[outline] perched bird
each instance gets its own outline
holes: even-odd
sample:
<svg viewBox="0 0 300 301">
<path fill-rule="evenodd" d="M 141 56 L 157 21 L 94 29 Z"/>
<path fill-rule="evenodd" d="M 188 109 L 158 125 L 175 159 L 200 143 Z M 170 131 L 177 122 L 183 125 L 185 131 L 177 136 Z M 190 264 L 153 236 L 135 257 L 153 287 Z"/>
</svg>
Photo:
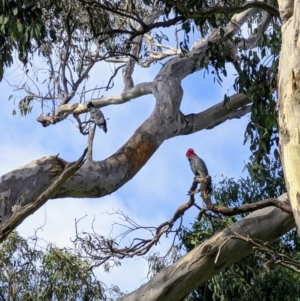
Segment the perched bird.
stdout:
<svg viewBox="0 0 300 301">
<path fill-rule="evenodd" d="M 203 178 L 207 176 L 208 174 L 208 170 L 205 163 L 202 159 L 197 156 L 192 148 L 189 148 L 186 154 L 186 156 L 189 161 L 191 169 L 195 176 L 198 176 Z M 209 193 L 210 193 L 212 189 L 211 184 L 207 187 L 208 194 Z"/>
<path fill-rule="evenodd" d="M 197 176 L 204 177 L 208 175 L 208 170 L 204 161 L 195 154 L 194 150 L 190 148 L 187 152 L 186 155 L 189 161 L 191 169 L 195 176 Z"/>
<path fill-rule="evenodd" d="M 105 119 L 104 115 L 100 109 L 97 109 L 95 105 L 91 102 L 90 101 L 87 105 L 88 110 L 89 110 L 92 121 L 100 128 L 102 128 L 105 133 L 107 132 L 106 120 Z"/>
</svg>

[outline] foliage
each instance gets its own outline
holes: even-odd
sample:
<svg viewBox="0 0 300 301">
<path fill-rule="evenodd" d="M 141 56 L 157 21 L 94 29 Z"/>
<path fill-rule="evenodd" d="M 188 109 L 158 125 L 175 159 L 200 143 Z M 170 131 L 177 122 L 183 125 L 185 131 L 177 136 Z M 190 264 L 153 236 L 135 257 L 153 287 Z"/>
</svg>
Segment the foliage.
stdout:
<svg viewBox="0 0 300 301">
<path fill-rule="evenodd" d="M 252 167 L 253 171 L 259 173 L 264 166 L 270 164 L 269 153 L 270 155 L 273 146 L 278 147 L 278 127 L 277 120 L 278 118 L 277 101 L 275 92 L 277 87 L 277 73 L 281 40 L 280 26 L 275 24 L 270 32 L 263 35 L 261 41 L 257 50 L 252 50 L 241 54 L 241 69 L 235 81 L 234 87 L 237 92 L 246 94 L 248 98 L 252 101 L 251 118 L 247 126 L 245 133 L 245 142 L 250 140 L 250 150 L 252 151 L 254 163 Z M 280 158 L 276 149 L 274 153 L 276 159 Z"/>
<path fill-rule="evenodd" d="M 277 86 L 277 73 L 281 43 L 281 23 L 279 18 L 274 18 L 272 28 L 264 33 L 259 34 L 259 28 L 254 26 L 262 20 L 262 12 L 248 19 L 248 30 L 254 35 L 259 36 L 259 40 L 258 47 L 252 50 L 247 51 L 243 50 L 243 37 L 241 32 L 240 37 L 224 37 L 223 42 L 214 43 L 208 42 L 209 46 L 206 52 L 206 57 L 202 59 L 201 65 L 208 70 L 212 67 L 211 73 L 215 75 L 215 79 L 220 85 L 222 81 L 222 76 L 227 76 L 228 61 L 232 63 L 238 72 L 233 87 L 239 93 L 244 93 L 252 103 L 251 118 L 247 126 L 245 133 L 245 143 L 250 140 L 250 149 L 252 152 L 252 174 L 261 172 L 270 162 L 269 153 L 278 146 L 277 102 L 275 93 Z M 165 12 L 167 16 L 172 12 L 176 15 L 181 15 L 186 17 L 182 27 L 185 33 L 184 39 L 182 43 L 182 50 L 188 53 L 188 43 L 190 34 L 195 31 L 195 26 L 198 26 L 203 37 L 207 37 L 213 27 L 220 31 L 220 36 L 224 35 L 223 28 L 229 22 L 232 15 L 229 13 L 225 14 L 217 13 L 200 17 L 198 14 L 202 10 L 208 10 L 213 7 L 213 2 L 209 1 L 196 1 L 166 1 Z M 230 47 L 228 47 L 228 40 L 237 45 L 240 51 L 238 64 L 234 54 L 230 53 Z M 244 1 L 227 1 L 222 4 L 226 7 L 231 7 L 242 5 Z M 224 105 L 230 105 L 226 94 L 224 100 Z M 274 153 L 276 159 L 280 159 L 277 150 Z M 277 1 L 272 4 L 277 7 Z"/>
<path fill-rule="evenodd" d="M 103 285 L 94 276 L 91 264 L 88 260 L 82 260 L 68 250 L 49 245 L 45 251 L 37 250 L 35 245 L 30 245 L 29 241 L 22 238 L 14 231 L 0 247 L 0 295 L 3 300 L 25 300 L 23 301 L 43 300 L 105 300 Z"/>
<path fill-rule="evenodd" d="M 29 54 L 34 51 L 35 46 L 41 46 L 41 41 L 46 35 L 46 29 L 44 23 L 43 11 L 41 5 L 37 5 L 37 2 L 32 0 L 2 0 L 0 7 L 0 81 L 2 80 L 5 67 L 9 67 L 13 62 L 13 54 L 16 49 L 17 51 L 19 60 L 24 63 L 27 63 Z"/>
<path fill-rule="evenodd" d="M 214 200 L 217 204 L 221 204 L 225 206 L 234 207 L 244 204 L 256 202 L 258 200 L 269 198 L 276 198 L 286 191 L 281 163 L 277 160 L 271 160 L 269 166 L 266 166 L 259 174 L 253 174 L 253 161 L 251 161 L 247 164 L 247 168 L 250 174 L 244 178 L 240 178 L 237 182 L 232 179 L 224 178 L 214 190 Z"/>
<path fill-rule="evenodd" d="M 219 28 L 226 25 L 232 16 L 234 14 L 223 14 L 219 13 L 217 14 L 211 13 L 201 17 L 197 17 L 197 12 L 205 11 L 210 7 L 214 7 L 214 3 L 211 1 L 201 1 L 197 0 L 181 1 L 163 0 L 162 2 L 166 4 L 165 7 L 165 13 L 168 17 L 172 13 L 183 16 L 186 20 L 186 23 L 189 23 L 189 28 L 193 27 L 194 25 L 200 28 L 200 31 L 203 37 L 206 36 L 211 28 Z M 242 1 L 233 1 L 222 1 L 222 5 L 226 7 L 230 7 L 240 5 L 244 2 Z"/>
</svg>

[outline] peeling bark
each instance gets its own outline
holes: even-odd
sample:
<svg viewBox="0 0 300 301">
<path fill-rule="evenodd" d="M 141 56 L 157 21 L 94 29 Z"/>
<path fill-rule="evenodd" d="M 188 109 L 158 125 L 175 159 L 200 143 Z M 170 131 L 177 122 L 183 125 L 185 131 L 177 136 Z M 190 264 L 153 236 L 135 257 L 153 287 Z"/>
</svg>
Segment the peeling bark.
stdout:
<svg viewBox="0 0 300 301">
<path fill-rule="evenodd" d="M 292 1 L 279 1 L 282 10 L 282 18 L 285 23 L 282 28 L 282 47 L 279 67 L 278 86 L 279 108 L 280 143 L 281 157 L 287 189 L 291 203 L 299 236 L 300 234 L 300 41 L 299 37 L 300 23 L 300 11 L 298 1 L 295 2 L 294 11 L 294 15 L 287 20 L 292 8 Z"/>
<path fill-rule="evenodd" d="M 60 174 L 63 170 L 67 162 L 62 159 L 55 156 L 45 157 L 33 161 L 25 166 L 20 167 L 4 175 L 0 179 L 0 223 L 6 220 L 12 213 L 12 209 L 14 205 L 23 206 L 31 202 L 45 190 Z"/>
<path fill-rule="evenodd" d="M 49 187 L 42 192 L 33 202 L 27 205 L 23 204 L 18 205 L 13 207 L 13 215 L 3 223 L 0 227 L 0 242 L 3 242 L 6 238 L 13 230 L 15 228 L 22 223 L 24 219 L 41 207 L 44 204 L 53 196 L 60 186 L 63 183 L 81 167 L 85 160 L 86 152 L 87 154 L 87 149 L 85 149 L 83 154 L 77 161 L 70 164 L 66 164 L 63 169 L 59 176 L 55 180 L 52 184 L 50 183 Z"/>
<path fill-rule="evenodd" d="M 283 23 L 284 25 L 293 15 L 294 0 L 278 0 L 279 10 L 280 16 Z"/>
</svg>

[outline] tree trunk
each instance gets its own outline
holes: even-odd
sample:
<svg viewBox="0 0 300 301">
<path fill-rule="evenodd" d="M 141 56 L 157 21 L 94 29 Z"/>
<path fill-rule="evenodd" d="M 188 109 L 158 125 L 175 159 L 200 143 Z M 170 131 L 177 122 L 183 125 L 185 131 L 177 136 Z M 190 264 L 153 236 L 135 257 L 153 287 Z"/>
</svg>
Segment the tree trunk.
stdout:
<svg viewBox="0 0 300 301">
<path fill-rule="evenodd" d="M 237 222 L 230 227 L 218 233 L 199 246 L 194 249 L 171 266 L 165 269 L 145 284 L 135 291 L 117 300 L 120 301 L 172 301 L 181 300 L 189 294 L 193 290 L 208 280 L 221 271 L 250 254 L 254 249 L 252 244 L 236 237 L 235 234 L 266 242 L 272 241 L 284 234 L 295 226 L 293 216 L 275 207 L 269 207 L 254 212 L 250 214 L 245 218 Z M 278 198 L 282 201 L 288 201 L 286 193 Z"/>
<path fill-rule="evenodd" d="M 281 18 L 284 24 L 282 27 L 282 46 L 280 58 L 278 81 L 279 113 L 280 141 L 281 159 L 283 167 L 286 185 L 294 216 L 299 236 L 300 234 L 300 50 L 299 27 L 300 17 L 299 2 L 295 0 L 295 6 L 293 1 L 278 1 L 280 9 Z"/>
</svg>

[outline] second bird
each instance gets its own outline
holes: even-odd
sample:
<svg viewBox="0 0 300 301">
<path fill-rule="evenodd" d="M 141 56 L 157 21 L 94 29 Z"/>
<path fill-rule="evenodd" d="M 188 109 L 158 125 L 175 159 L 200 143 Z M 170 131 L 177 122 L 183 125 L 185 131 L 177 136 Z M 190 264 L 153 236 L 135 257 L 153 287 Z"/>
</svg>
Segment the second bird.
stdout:
<svg viewBox="0 0 300 301">
<path fill-rule="evenodd" d="M 91 102 L 90 101 L 87 105 L 88 110 L 89 110 L 92 121 L 100 128 L 102 128 L 105 133 L 107 132 L 106 120 L 105 119 L 104 115 L 100 109 L 97 109 L 95 105 Z"/>
</svg>

